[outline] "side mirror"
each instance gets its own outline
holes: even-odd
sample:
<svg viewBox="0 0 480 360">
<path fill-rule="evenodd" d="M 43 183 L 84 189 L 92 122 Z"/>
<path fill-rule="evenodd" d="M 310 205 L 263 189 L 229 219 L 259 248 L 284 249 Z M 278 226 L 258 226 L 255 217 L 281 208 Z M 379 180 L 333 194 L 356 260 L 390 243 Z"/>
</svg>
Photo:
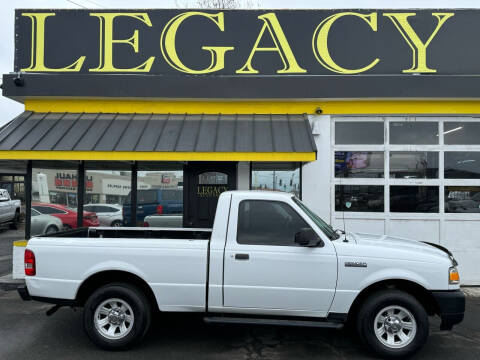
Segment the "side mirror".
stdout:
<svg viewBox="0 0 480 360">
<path fill-rule="evenodd" d="M 313 229 L 309 228 L 304 228 L 295 234 L 295 243 L 301 246 L 310 247 L 323 247 L 324 245 L 323 241 L 322 241 L 318 235 Z"/>
</svg>

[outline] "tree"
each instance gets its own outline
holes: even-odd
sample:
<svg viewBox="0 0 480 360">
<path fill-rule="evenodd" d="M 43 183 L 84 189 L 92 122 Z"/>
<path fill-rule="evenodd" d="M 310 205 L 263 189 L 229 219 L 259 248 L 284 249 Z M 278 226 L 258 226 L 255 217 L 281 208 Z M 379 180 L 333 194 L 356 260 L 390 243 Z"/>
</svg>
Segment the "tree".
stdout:
<svg viewBox="0 0 480 360">
<path fill-rule="evenodd" d="M 258 1 L 254 0 L 198 0 L 191 2 L 188 0 L 175 0 L 176 7 L 183 8 L 195 8 L 210 9 L 208 8 L 217 9 L 236 9 L 241 8 L 246 9 L 259 8 L 260 6 Z"/>
</svg>

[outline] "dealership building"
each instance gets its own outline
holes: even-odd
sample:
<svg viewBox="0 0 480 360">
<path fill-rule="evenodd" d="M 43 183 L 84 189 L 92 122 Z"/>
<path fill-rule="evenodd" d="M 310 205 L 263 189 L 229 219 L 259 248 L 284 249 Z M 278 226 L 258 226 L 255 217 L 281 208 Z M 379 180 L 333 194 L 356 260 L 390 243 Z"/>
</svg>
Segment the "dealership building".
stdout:
<svg viewBox="0 0 480 360">
<path fill-rule="evenodd" d="M 131 226 L 137 225 L 138 190 L 174 188 L 183 190 L 183 223 L 185 227 L 211 227 L 219 194 L 225 190 L 250 189 L 285 191 L 296 195 L 332 226 L 347 231 L 385 234 L 436 243 L 449 248 L 459 262 L 463 284 L 480 285 L 477 262 L 480 257 L 480 74 L 480 47 L 476 38 L 480 12 L 475 10 L 189 10 L 91 10 L 16 10 L 14 72 L 3 75 L 2 95 L 25 105 L 25 111 L 0 129 L 0 179 L 23 180 L 27 239 L 29 235 L 31 202 L 55 203 L 77 208 L 78 223 L 82 224 L 83 206 L 88 203 L 124 203 L 129 196 Z"/>
</svg>

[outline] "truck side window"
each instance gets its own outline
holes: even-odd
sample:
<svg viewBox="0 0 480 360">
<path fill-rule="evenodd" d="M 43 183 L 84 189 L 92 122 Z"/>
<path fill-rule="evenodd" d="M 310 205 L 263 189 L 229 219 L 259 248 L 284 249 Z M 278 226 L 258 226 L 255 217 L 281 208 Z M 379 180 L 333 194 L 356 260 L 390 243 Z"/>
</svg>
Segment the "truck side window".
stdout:
<svg viewBox="0 0 480 360">
<path fill-rule="evenodd" d="M 240 203 L 239 207 L 237 237 L 238 244 L 266 245 L 289 246 L 299 246 L 294 242 L 295 234 L 302 229 L 310 227 L 300 216 L 295 210 L 285 203 L 277 201 L 253 200 L 245 200 Z"/>
</svg>

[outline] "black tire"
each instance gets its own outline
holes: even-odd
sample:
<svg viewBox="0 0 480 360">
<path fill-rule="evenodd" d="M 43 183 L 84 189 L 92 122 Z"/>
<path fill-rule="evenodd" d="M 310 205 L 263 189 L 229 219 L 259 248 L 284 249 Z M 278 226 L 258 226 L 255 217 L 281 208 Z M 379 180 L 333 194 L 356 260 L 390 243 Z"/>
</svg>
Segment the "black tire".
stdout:
<svg viewBox="0 0 480 360">
<path fill-rule="evenodd" d="M 54 233 L 59 231 L 58 227 L 54 225 L 49 225 L 45 231 L 45 234 L 49 234 Z"/>
<path fill-rule="evenodd" d="M 133 285 L 126 283 L 113 283 L 104 286 L 95 291 L 88 299 L 85 305 L 83 314 L 84 316 L 84 328 L 91 341 L 99 347 L 106 350 L 122 350 L 127 349 L 137 344 L 143 339 L 147 332 L 151 321 L 151 305 L 143 292 Z M 119 299 L 127 304 L 133 313 L 133 323 L 128 333 L 122 337 L 115 339 L 109 339 L 96 327 L 95 318 L 95 313 L 100 306 L 110 299 Z M 108 323 L 103 329 L 110 329 Z M 124 323 L 128 326 L 128 321 Z"/>
<path fill-rule="evenodd" d="M 357 316 L 357 330 L 360 337 L 365 344 L 375 353 L 384 358 L 404 358 L 410 356 L 421 348 L 426 343 L 429 332 L 429 323 L 428 316 L 423 306 L 411 295 L 402 291 L 396 290 L 383 290 L 370 295 L 363 303 Z M 398 330 L 404 334 L 395 333 L 393 339 L 397 342 L 403 341 L 398 335 L 406 335 L 406 338 L 410 337 L 413 340 L 406 341 L 404 345 L 399 344 L 397 345 L 387 346 L 378 339 L 375 330 L 375 320 L 378 314 L 390 306 L 405 309 L 412 315 L 416 325 L 416 331 L 411 333 L 408 329 Z M 393 336 L 385 333 L 384 337 Z M 384 331 L 386 328 L 382 330 L 380 325 L 380 331 Z M 402 346 L 395 348 L 392 346 Z"/>
<path fill-rule="evenodd" d="M 18 211 L 16 211 L 13 219 L 9 226 L 11 230 L 18 230 L 18 225 L 20 218 L 20 212 Z"/>
<path fill-rule="evenodd" d="M 119 227 L 123 226 L 123 222 L 120 220 L 116 220 L 111 223 L 111 227 Z"/>
</svg>

